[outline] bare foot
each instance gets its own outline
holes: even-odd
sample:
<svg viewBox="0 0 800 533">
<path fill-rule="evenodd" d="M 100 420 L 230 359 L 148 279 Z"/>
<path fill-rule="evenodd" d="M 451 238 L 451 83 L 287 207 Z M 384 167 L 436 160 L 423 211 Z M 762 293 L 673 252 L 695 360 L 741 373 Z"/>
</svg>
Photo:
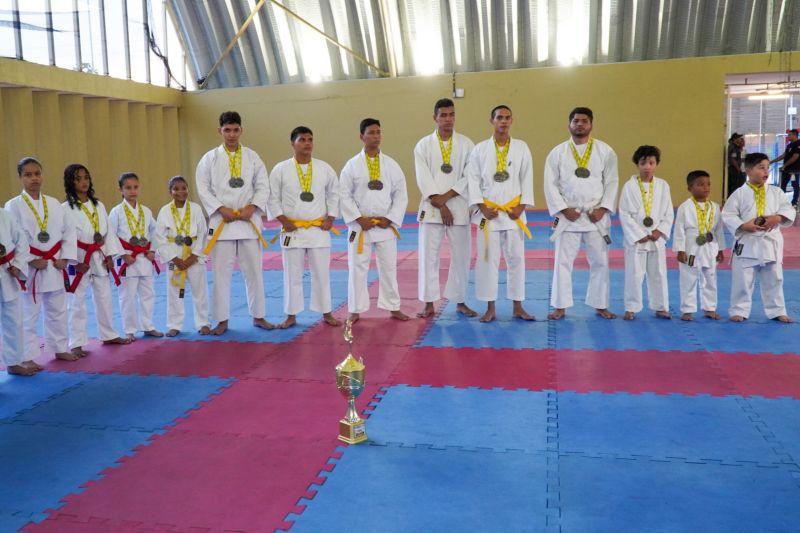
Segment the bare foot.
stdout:
<svg viewBox="0 0 800 533">
<path fill-rule="evenodd" d="M 358 313 L 350 313 L 349 318 L 349 319 L 352 325 L 353 324 L 360 320 L 360 314 Z"/>
<path fill-rule="evenodd" d="M 513 318 L 517 318 L 528 321 L 535 321 L 535 317 L 526 312 L 526 311 L 522 306 L 521 302 L 514 302 L 513 310 L 512 315 Z"/>
<path fill-rule="evenodd" d="M 43 370 L 45 368 L 41 365 L 32 360 L 21 362 L 21 366 L 34 370 L 34 372 L 38 372 Z"/>
<path fill-rule="evenodd" d="M 164 335 L 165 334 L 158 330 L 153 329 L 144 332 L 144 335 L 153 337 L 160 338 L 164 336 Z"/>
<path fill-rule="evenodd" d="M 200 335 L 205 336 L 211 334 L 211 330 L 209 326 L 205 325 L 204 325 L 198 331 Z"/>
<path fill-rule="evenodd" d="M 133 341 L 129 338 L 125 338 L 117 337 L 116 338 L 105 340 L 101 343 L 104 345 L 124 345 L 128 344 Z"/>
<path fill-rule="evenodd" d="M 395 310 L 397 311 L 391 311 L 390 314 L 391 318 L 402 321 L 406 321 L 410 318 L 400 310 Z"/>
<path fill-rule="evenodd" d="M 626 311 L 623 316 L 624 320 L 628 320 L 628 321 L 636 319 L 635 318 L 635 313 L 631 311 Z"/>
<path fill-rule="evenodd" d="M 131 333 L 126 335 L 126 339 L 128 342 L 129 343 L 135 342 L 136 341 L 136 337 L 135 334 Z"/>
<path fill-rule="evenodd" d="M 467 317 L 476 317 L 478 314 L 464 303 L 457 303 L 456 311 L 461 314 Z"/>
<path fill-rule="evenodd" d="M 740 315 L 732 315 L 734 316 L 730 316 L 729 320 L 733 322 L 742 322 L 746 320 L 746 318 Z"/>
<path fill-rule="evenodd" d="M 165 334 L 167 338 L 168 337 L 174 337 L 178 335 L 179 334 L 179 330 L 175 329 L 171 329 Z"/>
<path fill-rule="evenodd" d="M 291 327 L 295 325 L 296 324 L 296 320 L 295 315 L 287 315 L 286 319 L 282 322 L 277 325 L 278 330 L 279 329 L 286 329 Z"/>
<path fill-rule="evenodd" d="M 608 319 L 614 319 L 618 316 L 607 309 L 596 309 L 596 313 L 603 318 Z"/>
<path fill-rule="evenodd" d="M 211 332 L 212 335 L 217 336 L 224 334 L 227 331 L 228 327 L 228 322 L 229 321 L 225 320 L 224 321 L 220 321 L 217 325 Z"/>
<path fill-rule="evenodd" d="M 683 321 L 693 321 L 693 314 L 691 313 L 683 313 L 680 318 Z"/>
<path fill-rule="evenodd" d="M 565 317 L 565 309 L 561 308 L 560 309 L 556 309 L 548 314 L 547 316 L 549 320 L 559 320 Z"/>
<path fill-rule="evenodd" d="M 70 352 L 60 352 L 55 354 L 55 358 L 66 361 L 75 361 L 80 359 L 80 356 Z"/>
<path fill-rule="evenodd" d="M 337 319 L 333 316 L 331 312 L 328 312 L 323 314 L 323 320 L 324 320 L 326 324 L 336 327 L 341 326 L 341 321 Z"/>
<path fill-rule="evenodd" d="M 775 320 L 784 323 L 790 323 L 794 322 L 792 318 L 786 315 L 781 315 L 776 317 L 772 320 Z"/>
<path fill-rule="evenodd" d="M 35 369 L 21 365 L 12 365 L 7 368 L 8 375 L 10 374 L 28 377 L 35 375 L 38 372 Z"/>
<path fill-rule="evenodd" d="M 715 320 L 720 320 L 721 316 L 715 311 L 705 311 L 704 309 L 704 316 L 707 318 Z"/>
<path fill-rule="evenodd" d="M 275 325 L 272 324 L 267 321 L 262 317 L 263 318 L 254 318 L 253 321 L 253 326 L 261 328 L 267 330 L 271 330 L 275 328 Z"/>
<path fill-rule="evenodd" d="M 495 307 L 494 302 L 489 302 L 487 305 L 487 309 L 483 316 L 482 315 L 479 322 L 485 323 L 489 323 L 495 319 Z"/>
<path fill-rule="evenodd" d="M 76 347 L 71 350 L 71 353 L 78 356 L 79 357 L 85 357 L 89 355 L 89 352 L 86 351 L 81 348 L 83 347 Z"/>
<path fill-rule="evenodd" d="M 435 311 L 433 302 L 426 302 L 424 307 L 415 315 L 419 318 L 427 318 L 433 315 Z"/>
<path fill-rule="evenodd" d="M 671 318 L 671 314 L 667 311 L 662 310 L 660 311 L 656 311 L 655 316 L 659 318 L 670 320 Z"/>
</svg>

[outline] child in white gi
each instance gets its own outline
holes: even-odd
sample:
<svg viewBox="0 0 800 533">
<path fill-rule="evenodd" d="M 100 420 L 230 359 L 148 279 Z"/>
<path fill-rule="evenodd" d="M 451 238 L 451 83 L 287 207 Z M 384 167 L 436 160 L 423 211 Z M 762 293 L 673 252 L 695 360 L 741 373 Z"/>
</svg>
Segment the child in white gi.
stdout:
<svg viewBox="0 0 800 533">
<path fill-rule="evenodd" d="M 657 147 L 644 145 L 637 148 L 632 159 L 637 166 L 638 175 L 632 177 L 623 187 L 620 198 L 619 214 L 624 236 L 624 250 L 625 272 L 624 290 L 625 320 L 633 320 L 636 313 L 642 310 L 642 284 L 646 275 L 649 306 L 659 318 L 670 319 L 666 259 L 666 242 L 669 236 L 674 218 L 669 187 L 666 181 L 653 176 L 660 161 L 660 151 Z"/>
<path fill-rule="evenodd" d="M 711 179 L 708 173 L 702 170 L 694 170 L 687 175 L 687 185 L 692 197 L 680 205 L 677 211 L 673 239 L 673 251 L 677 253 L 677 259 L 679 263 L 681 320 L 691 321 L 697 309 L 697 292 L 699 287 L 701 304 L 704 316 L 717 321 L 720 317 L 716 310 L 717 302 L 717 264 L 723 261 L 725 244 L 723 224 L 719 206 L 709 199 L 711 187 Z"/>
<path fill-rule="evenodd" d="M 0 308 L 0 320 L 2 324 L 2 359 L 8 373 L 24 376 L 33 376 L 39 368 L 24 362 L 23 341 L 22 308 L 19 297 L 20 291 L 25 289 L 23 270 L 26 270 L 30 259 L 28 245 L 23 233 L 6 210 L 0 208 Z"/>
</svg>

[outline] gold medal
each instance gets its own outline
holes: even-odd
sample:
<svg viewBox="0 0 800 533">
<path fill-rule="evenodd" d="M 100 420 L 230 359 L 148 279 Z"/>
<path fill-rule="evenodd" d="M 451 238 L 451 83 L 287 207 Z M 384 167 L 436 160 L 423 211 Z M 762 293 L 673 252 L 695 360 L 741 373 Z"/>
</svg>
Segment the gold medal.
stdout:
<svg viewBox="0 0 800 533">
<path fill-rule="evenodd" d="M 697 236 L 696 241 L 697 245 L 700 246 L 704 245 L 707 241 L 706 240 L 706 236 L 703 234 Z"/>
<path fill-rule="evenodd" d="M 383 182 L 379 180 L 372 180 L 368 183 L 368 187 L 370 190 L 374 190 L 379 191 L 383 189 Z"/>
<path fill-rule="evenodd" d="M 495 173 L 493 177 L 494 181 L 501 183 L 507 181 L 509 178 L 509 174 L 507 171 L 503 170 Z"/>
<path fill-rule="evenodd" d="M 648 216 L 646 216 L 643 220 L 643 224 L 644 226 L 649 228 L 649 227 L 653 226 L 654 221 L 653 221 L 652 217 Z"/>
<path fill-rule="evenodd" d="M 48 232 L 44 231 L 40 231 L 37 236 L 37 240 L 41 243 L 46 243 L 50 240 L 50 236 Z"/>
<path fill-rule="evenodd" d="M 449 164 L 447 163 L 443 163 L 440 168 L 443 173 L 448 174 L 452 172 L 453 171 L 453 167 Z"/>
<path fill-rule="evenodd" d="M 575 171 L 575 176 L 579 178 L 586 178 L 590 177 L 591 173 L 588 168 L 584 167 L 577 167 Z"/>
<path fill-rule="evenodd" d="M 300 199 L 305 202 L 310 202 L 314 200 L 314 194 L 308 191 L 302 191 L 300 195 Z"/>
</svg>

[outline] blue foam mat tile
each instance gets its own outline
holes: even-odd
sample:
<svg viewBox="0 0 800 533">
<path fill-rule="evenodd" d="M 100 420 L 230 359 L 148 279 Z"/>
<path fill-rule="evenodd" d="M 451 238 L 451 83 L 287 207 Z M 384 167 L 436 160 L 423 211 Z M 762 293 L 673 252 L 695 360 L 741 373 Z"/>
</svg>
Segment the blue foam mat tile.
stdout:
<svg viewBox="0 0 800 533">
<path fill-rule="evenodd" d="M 759 531 L 782 532 L 796 531 L 800 520 L 800 490 L 786 469 L 759 468 L 747 466 L 728 466 L 717 464 L 691 464 L 679 461 L 623 460 L 604 458 L 591 458 L 577 455 L 559 457 L 561 515 L 560 524 L 563 531 L 667 532 L 682 531 Z"/>
<path fill-rule="evenodd" d="M 475 531 L 524 531 L 544 528 L 545 522 L 543 516 L 546 505 L 545 462 L 543 456 L 508 453 L 474 452 L 362 445 L 348 447 L 313 499 L 304 501 L 307 507 L 301 514 L 288 517 L 296 521 L 291 531 Z M 341 520 L 341 505 L 352 498 L 354 483 L 358 485 L 358 511 Z"/>
<path fill-rule="evenodd" d="M 11 375 L 0 371 L 0 419 L 12 417 L 19 411 L 32 408 L 36 404 L 46 400 L 92 377 L 92 374 L 82 373 L 45 372 L 38 373 L 35 377 L 23 377 Z"/>
<path fill-rule="evenodd" d="M 15 532 L 21 529 L 22 527 L 31 522 L 36 523 L 43 521 L 48 517 L 48 513 L 42 512 L 6 511 L 0 508 L 0 531 L 7 532 Z"/>
<path fill-rule="evenodd" d="M 785 398 L 769 399 L 758 397 L 750 397 L 746 399 L 757 415 L 759 419 L 774 436 L 770 440 L 779 446 L 778 452 L 787 453 L 800 466 L 800 400 L 792 398 Z"/>
</svg>

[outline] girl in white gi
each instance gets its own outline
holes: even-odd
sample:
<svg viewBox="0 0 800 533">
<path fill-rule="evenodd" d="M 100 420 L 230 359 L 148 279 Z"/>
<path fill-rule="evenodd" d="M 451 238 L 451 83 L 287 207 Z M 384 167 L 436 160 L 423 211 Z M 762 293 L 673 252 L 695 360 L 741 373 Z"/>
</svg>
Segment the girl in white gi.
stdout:
<svg viewBox="0 0 800 533">
<path fill-rule="evenodd" d="M 268 207 L 270 215 L 282 222 L 283 230 L 280 236 L 282 248 L 284 311 L 288 317 L 277 326 L 283 330 L 296 324 L 296 315 L 304 309 L 303 277 L 305 260 L 307 256 L 311 273 L 311 295 L 310 310 L 323 314 L 324 322 L 332 326 L 338 326 L 342 323 L 332 315 L 330 280 L 330 261 L 331 231 L 338 232 L 332 225 L 338 215 L 339 205 L 338 178 L 331 166 L 318 159 L 312 159 L 313 143 L 313 132 L 305 126 L 300 126 L 291 131 L 290 138 L 295 157 L 277 164 L 270 174 L 270 193 Z"/>
<path fill-rule="evenodd" d="M 642 282 L 646 276 L 649 307 L 654 310 L 657 317 L 670 319 L 666 259 L 666 242 L 671 231 L 674 217 L 669 186 L 666 181 L 653 176 L 660 161 L 660 151 L 657 147 L 644 145 L 637 148 L 632 159 L 637 166 L 638 175 L 632 177 L 623 187 L 620 198 L 619 214 L 624 236 L 624 257 L 625 265 L 624 290 L 625 320 L 633 320 L 642 307 Z"/>
<path fill-rule="evenodd" d="M 25 289 L 23 270 L 26 270 L 30 259 L 28 245 L 22 232 L 6 210 L 0 208 L 0 308 L 0 320 L 2 324 L 2 360 L 8 373 L 24 376 L 33 376 L 40 368 L 24 362 L 23 339 L 22 308 L 19 297 L 20 291 Z"/>
<path fill-rule="evenodd" d="M 119 279 L 114 268 L 113 257 L 122 251 L 115 233 L 108 231 L 108 217 L 105 206 L 95 197 L 91 175 L 85 166 L 78 164 L 71 164 L 64 169 L 64 184 L 66 200 L 62 205 L 76 231 L 78 262 L 74 267 L 75 275 L 71 282 L 68 298 L 70 340 L 69 345 L 72 353 L 83 358 L 89 353 L 82 348 L 88 343 L 87 332 L 87 289 L 91 287 L 99 336 L 103 344 L 127 344 L 129 341 L 120 337 L 114 328 L 112 294 L 109 277 L 110 272 L 119 286 Z"/>
<path fill-rule="evenodd" d="M 391 158 L 380 151 L 381 135 L 380 121 L 373 118 L 366 118 L 360 122 L 360 138 L 365 148 L 345 164 L 340 177 L 341 213 L 348 226 L 348 265 L 349 269 L 348 288 L 348 306 L 351 321 L 356 322 L 362 313 L 367 311 L 370 305 L 367 278 L 373 245 L 375 249 L 379 281 L 378 307 L 390 311 L 392 318 L 406 321 L 409 317 L 400 310 L 401 302 L 397 280 L 397 241 L 408 201 L 405 177 L 399 165 Z"/>
<path fill-rule="evenodd" d="M 69 263 L 75 263 L 77 256 L 75 229 L 64 208 L 56 199 L 41 192 L 43 180 L 41 163 L 31 157 L 25 157 L 18 163 L 17 170 L 23 190 L 20 195 L 8 201 L 5 206 L 16 226 L 20 228 L 29 244 L 28 268 L 26 274 L 28 289 L 23 298 L 23 312 L 24 344 L 23 365 L 31 368 L 42 369 L 33 359 L 40 355 L 40 348 L 37 336 L 37 327 L 42 309 L 44 313 L 44 329 L 47 349 L 53 351 L 58 359 L 73 361 L 80 358 L 68 351 L 67 324 L 67 292 L 69 280 L 66 270 Z"/>
<path fill-rule="evenodd" d="M 697 291 L 699 286 L 701 304 L 704 316 L 717 321 L 720 317 L 716 310 L 717 302 L 717 264 L 723 262 L 725 245 L 724 234 L 724 227 L 719 207 L 715 202 L 709 200 L 712 180 L 706 171 L 696 170 L 687 174 L 687 185 L 692 197 L 680 205 L 677 211 L 673 236 L 673 251 L 677 253 L 677 259 L 679 263 L 681 320 L 691 321 L 697 309 Z"/>
<path fill-rule="evenodd" d="M 123 201 L 112 209 L 109 215 L 109 229 L 116 234 L 123 250 L 117 260 L 121 280 L 120 297 L 124 331 L 128 339 L 135 340 L 135 333 L 140 329 L 146 336 L 163 337 L 164 334 L 156 329 L 153 323 L 153 313 L 155 300 L 154 281 L 154 269 L 158 274 L 159 268 L 155 261 L 155 252 L 150 248 L 155 234 L 155 221 L 150 210 L 138 202 L 139 180 L 135 173 L 127 172 L 121 175 L 118 182 Z M 139 312 L 137 321 L 137 298 L 139 303 Z"/>
<path fill-rule="evenodd" d="M 759 281 L 764 310 L 767 317 L 786 323 L 792 322 L 786 311 L 783 289 L 783 239 L 779 226 L 791 226 L 797 214 L 781 189 L 765 183 L 769 175 L 769 159 L 764 153 L 752 153 L 745 156 L 745 169 L 748 181 L 729 197 L 722 210 L 723 222 L 736 240 L 732 248 L 731 289 L 729 315 L 731 321 L 741 322 L 749 318 L 752 304 L 752 293 L 757 276 Z"/>
<path fill-rule="evenodd" d="M 184 303 L 185 287 L 188 280 L 191 289 L 195 327 L 201 335 L 211 334 L 209 315 L 207 280 L 205 257 L 202 251 L 206 243 L 207 225 L 200 206 L 188 200 L 188 184 L 182 176 L 174 176 L 168 180 L 168 188 L 173 200 L 161 208 L 156 221 L 155 244 L 162 262 L 168 263 L 169 277 L 167 284 L 167 337 L 177 336 L 183 327 L 185 314 Z"/>
<path fill-rule="evenodd" d="M 522 306 L 525 296 L 525 269 L 524 238 L 532 238 L 526 223 L 525 207 L 533 205 L 533 170 L 531 153 L 526 143 L 510 137 L 510 128 L 513 122 L 511 109 L 502 104 L 492 110 L 489 120 L 495 131 L 490 139 L 478 143 L 472 151 L 466 171 L 468 179 L 469 195 L 469 204 L 477 208 L 473 210 L 472 221 L 478 228 L 478 239 L 475 273 L 476 299 L 487 302 L 487 308 L 480 322 L 491 322 L 495 317 L 495 303 L 498 293 L 500 258 L 502 253 L 507 265 L 506 297 L 513 301 L 512 317 L 527 320 L 536 320 Z"/>
</svg>

